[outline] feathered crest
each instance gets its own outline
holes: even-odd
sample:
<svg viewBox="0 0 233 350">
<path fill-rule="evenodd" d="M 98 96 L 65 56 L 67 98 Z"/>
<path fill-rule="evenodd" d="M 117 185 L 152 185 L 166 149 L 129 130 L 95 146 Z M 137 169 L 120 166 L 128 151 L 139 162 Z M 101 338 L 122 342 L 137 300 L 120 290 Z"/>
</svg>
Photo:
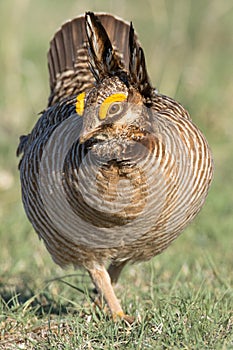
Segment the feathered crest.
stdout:
<svg viewBox="0 0 233 350">
<path fill-rule="evenodd" d="M 50 85 L 51 91 L 48 105 L 52 105 L 67 97 L 86 91 L 93 87 L 95 82 L 100 80 L 107 75 L 116 75 L 127 84 L 130 83 L 141 92 L 146 97 L 150 94 L 151 87 L 147 73 L 144 54 L 132 25 L 112 15 L 100 13 L 96 15 L 91 12 L 87 12 L 85 16 L 81 16 L 65 23 L 57 32 L 51 42 L 48 57 L 48 62 L 50 77 Z"/>
<path fill-rule="evenodd" d="M 129 62 L 127 78 L 125 78 L 126 74 L 120 61 L 116 56 L 110 40 L 103 26 L 98 18 L 91 12 L 87 12 L 85 17 L 86 21 L 86 30 L 88 39 L 91 70 L 96 80 L 101 80 L 101 78 L 107 75 L 118 75 L 121 79 L 122 75 L 125 82 L 128 80 L 133 86 L 137 88 L 142 95 L 146 97 L 150 96 L 152 88 L 149 79 L 147 72 L 144 53 L 136 38 L 133 26 L 131 21 L 128 40 L 129 50 Z"/>
<path fill-rule="evenodd" d="M 130 55 L 129 60 L 129 73 L 131 81 L 132 84 L 137 87 L 141 94 L 145 97 L 149 97 L 151 93 L 152 88 L 150 82 L 147 72 L 145 58 L 143 50 L 135 39 L 135 35 L 133 26 L 131 21 L 130 25 L 129 40 Z"/>
<path fill-rule="evenodd" d="M 97 82 L 108 75 L 115 75 L 121 72 L 123 67 L 118 57 L 117 58 L 112 46 L 111 42 L 103 26 L 98 18 L 91 12 L 87 12 L 85 16 L 86 30 L 89 45 L 88 47 L 90 68 Z"/>
</svg>

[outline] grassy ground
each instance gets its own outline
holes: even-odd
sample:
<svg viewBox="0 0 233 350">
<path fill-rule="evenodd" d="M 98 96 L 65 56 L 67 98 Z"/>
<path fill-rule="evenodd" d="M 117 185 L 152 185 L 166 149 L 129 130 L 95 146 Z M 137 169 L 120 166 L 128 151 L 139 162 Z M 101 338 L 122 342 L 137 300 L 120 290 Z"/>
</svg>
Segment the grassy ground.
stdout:
<svg viewBox="0 0 233 350">
<path fill-rule="evenodd" d="M 233 190 L 232 186 L 233 146 L 232 140 L 233 88 L 233 6 L 231 1 L 205 0 L 147 1 L 84 1 L 49 1 L 0 1 L 1 20 L 0 25 L 0 64 L 1 68 L 0 83 L 1 92 L 0 97 L 0 237 L 1 241 L 0 274 L 1 311 L 0 316 L 0 349 L 229 349 L 233 349 L 232 286 L 232 272 Z M 186 106 L 195 121 L 205 133 L 213 151 L 215 162 L 215 178 L 205 206 L 196 220 L 174 244 L 163 254 L 146 263 L 127 267 L 121 277 L 117 292 L 125 310 L 137 318 L 137 322 L 130 327 L 122 323 L 113 323 L 109 316 L 91 306 L 91 285 L 87 275 L 82 271 L 63 271 L 52 262 L 42 243 L 38 240 L 26 218 L 21 204 L 17 164 L 15 153 L 19 135 L 28 131 L 35 122 L 37 113 L 45 107 L 49 90 L 46 62 L 46 53 L 51 36 L 64 20 L 84 12 L 86 10 L 105 11 L 112 12 L 133 21 L 145 49 L 150 74 L 154 83 L 160 91 L 176 98 Z M 70 285 L 83 290 L 83 292 L 74 289 Z"/>
</svg>

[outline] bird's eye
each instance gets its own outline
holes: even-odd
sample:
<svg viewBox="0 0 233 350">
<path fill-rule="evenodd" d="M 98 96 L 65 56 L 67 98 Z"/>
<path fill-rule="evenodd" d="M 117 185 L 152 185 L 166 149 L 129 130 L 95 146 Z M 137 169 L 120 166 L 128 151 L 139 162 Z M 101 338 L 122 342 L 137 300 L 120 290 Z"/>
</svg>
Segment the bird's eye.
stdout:
<svg viewBox="0 0 233 350">
<path fill-rule="evenodd" d="M 104 120 L 107 116 L 112 116 L 120 112 L 122 112 L 121 111 L 123 107 L 122 102 L 126 101 L 127 99 L 127 95 L 124 93 L 116 93 L 111 95 L 106 98 L 105 99 L 100 106 L 99 111 L 99 118 L 100 120 Z"/>
<path fill-rule="evenodd" d="M 118 103 L 113 103 L 109 108 L 107 114 L 110 115 L 114 115 L 118 113 L 122 110 L 122 104 Z"/>
</svg>

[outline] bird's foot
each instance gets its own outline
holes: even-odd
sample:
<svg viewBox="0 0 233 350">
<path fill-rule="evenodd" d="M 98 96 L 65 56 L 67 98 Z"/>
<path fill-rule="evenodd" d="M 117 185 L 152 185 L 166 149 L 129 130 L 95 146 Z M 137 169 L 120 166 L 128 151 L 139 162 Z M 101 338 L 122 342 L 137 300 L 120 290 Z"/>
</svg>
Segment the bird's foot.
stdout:
<svg viewBox="0 0 233 350">
<path fill-rule="evenodd" d="M 130 316 L 121 311 L 119 312 L 118 312 L 112 315 L 114 322 L 117 322 L 119 320 L 123 320 L 128 325 L 130 325 L 135 322 L 135 318 L 132 316 Z"/>
</svg>

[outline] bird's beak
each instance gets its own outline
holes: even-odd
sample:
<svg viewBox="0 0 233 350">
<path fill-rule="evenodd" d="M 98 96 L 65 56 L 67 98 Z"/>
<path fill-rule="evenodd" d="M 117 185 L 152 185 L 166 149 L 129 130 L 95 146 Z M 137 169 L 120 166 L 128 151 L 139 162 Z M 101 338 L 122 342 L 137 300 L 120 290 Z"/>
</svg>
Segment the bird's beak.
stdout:
<svg viewBox="0 0 233 350">
<path fill-rule="evenodd" d="M 82 144 L 91 137 L 91 133 L 84 133 L 81 131 L 79 138 L 79 143 Z"/>
<path fill-rule="evenodd" d="M 85 127 L 81 130 L 79 137 L 79 143 L 82 144 L 91 138 L 99 132 L 100 128 L 97 128 L 93 130 L 86 130 Z"/>
</svg>

